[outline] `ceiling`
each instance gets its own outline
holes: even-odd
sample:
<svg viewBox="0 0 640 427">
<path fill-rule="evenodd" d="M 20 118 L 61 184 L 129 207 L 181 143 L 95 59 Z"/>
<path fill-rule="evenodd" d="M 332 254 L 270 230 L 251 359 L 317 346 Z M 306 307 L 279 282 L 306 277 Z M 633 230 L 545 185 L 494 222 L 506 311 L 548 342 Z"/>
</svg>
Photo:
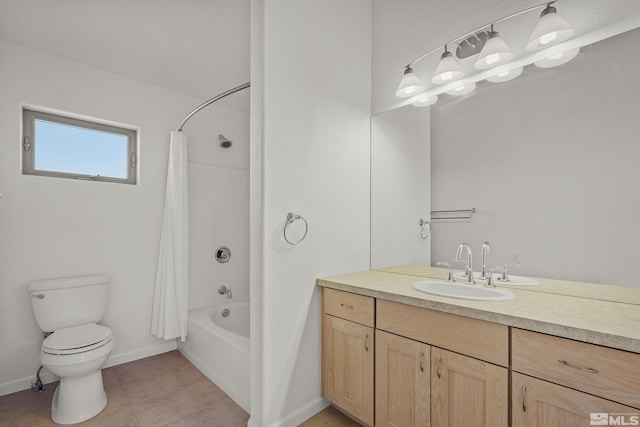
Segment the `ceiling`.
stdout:
<svg viewBox="0 0 640 427">
<path fill-rule="evenodd" d="M 6 0 L 0 0 L 0 39 L 118 74 L 123 76 L 205 100 L 249 80 L 250 0 Z M 249 109 L 249 91 L 242 91 L 219 101 L 227 106 L 245 111 Z"/>
<path fill-rule="evenodd" d="M 250 0 L 0 0 L 0 38 L 21 45 L 191 96 L 203 101 L 250 80 Z M 375 6 L 373 43 L 375 47 L 373 85 L 388 97 L 379 100 L 374 96 L 374 111 L 397 101 L 395 91 L 402 67 L 417 56 L 447 41 L 491 20 L 542 2 L 538 0 L 453 0 L 447 2 L 434 2 L 427 0 L 372 0 Z M 638 13 L 639 0 L 561 0 L 562 12 L 575 26 L 598 24 Z M 244 90 L 221 100 L 221 104 L 244 111 L 249 111 L 249 91 Z M 432 66 L 439 56 L 435 54 L 415 66 L 418 73 Z M 509 35 L 509 25 L 499 25 L 504 37 Z M 533 20 L 524 27 L 531 27 L 537 18 L 537 12 L 525 18 Z M 520 33 L 508 40 L 515 46 Z"/>
</svg>

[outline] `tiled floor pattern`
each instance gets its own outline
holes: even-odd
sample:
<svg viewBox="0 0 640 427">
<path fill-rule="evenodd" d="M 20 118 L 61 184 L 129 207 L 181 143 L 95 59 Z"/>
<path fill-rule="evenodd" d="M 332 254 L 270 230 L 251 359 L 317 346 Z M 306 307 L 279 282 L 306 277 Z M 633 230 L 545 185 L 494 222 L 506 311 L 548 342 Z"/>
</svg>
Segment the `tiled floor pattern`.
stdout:
<svg viewBox="0 0 640 427">
<path fill-rule="evenodd" d="M 84 427 L 157 427 L 161 426 L 182 427 L 245 427 L 249 418 L 248 414 L 177 351 L 173 351 L 113 367 L 103 369 L 103 380 L 108 399 L 108 405 L 99 415 L 85 422 L 76 425 Z M 57 383 L 52 383 L 42 392 L 27 390 L 0 397 L 0 427 L 34 427 L 57 426 L 50 418 L 50 405 Z M 349 427 L 359 425 L 331 407 L 303 423 L 304 427 L 341 426 Z"/>
<path fill-rule="evenodd" d="M 242 409 L 177 351 L 167 353 L 112 367 L 103 370 L 103 380 L 108 399 L 108 405 L 98 416 L 78 425 L 83 426 L 126 427 L 165 426 L 180 427 L 184 426 L 231 427 L 246 427 L 249 415 Z M 42 392 L 27 390 L 0 397 L 0 427 L 32 427 L 59 426 L 50 419 L 50 405 L 57 383 L 52 383 Z"/>
</svg>

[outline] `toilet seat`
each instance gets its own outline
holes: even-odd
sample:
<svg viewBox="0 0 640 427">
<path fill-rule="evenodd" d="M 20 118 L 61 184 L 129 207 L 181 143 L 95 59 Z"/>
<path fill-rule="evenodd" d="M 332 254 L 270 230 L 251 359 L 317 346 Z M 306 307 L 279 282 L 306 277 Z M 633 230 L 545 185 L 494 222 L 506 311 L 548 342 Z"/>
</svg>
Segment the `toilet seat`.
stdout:
<svg viewBox="0 0 640 427">
<path fill-rule="evenodd" d="M 93 323 L 60 329 L 55 331 L 44 340 L 42 346 L 42 353 L 53 355 L 71 355 L 88 352 L 99 348 L 112 341 L 112 337 L 111 330 L 107 327 Z"/>
</svg>

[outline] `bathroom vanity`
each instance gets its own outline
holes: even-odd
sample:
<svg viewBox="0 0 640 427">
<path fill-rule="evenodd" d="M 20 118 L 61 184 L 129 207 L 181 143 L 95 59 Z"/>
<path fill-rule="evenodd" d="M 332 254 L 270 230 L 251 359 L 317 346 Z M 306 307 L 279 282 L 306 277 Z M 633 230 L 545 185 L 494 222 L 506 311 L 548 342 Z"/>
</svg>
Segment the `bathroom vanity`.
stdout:
<svg viewBox="0 0 640 427">
<path fill-rule="evenodd" d="M 403 266 L 392 269 L 369 271 L 318 279 L 317 284 L 322 287 L 322 393 L 334 405 L 365 425 L 388 426 L 588 426 L 595 416 L 607 416 L 620 425 L 640 425 L 640 309 L 636 290 L 606 287 L 607 295 L 614 295 L 606 300 L 591 298 L 602 293 L 601 285 L 541 279 L 538 289 L 509 287 L 516 297 L 510 301 L 480 302 L 434 296 L 415 291 L 410 285 L 425 278 L 446 279 L 447 270 L 417 266 Z"/>
</svg>

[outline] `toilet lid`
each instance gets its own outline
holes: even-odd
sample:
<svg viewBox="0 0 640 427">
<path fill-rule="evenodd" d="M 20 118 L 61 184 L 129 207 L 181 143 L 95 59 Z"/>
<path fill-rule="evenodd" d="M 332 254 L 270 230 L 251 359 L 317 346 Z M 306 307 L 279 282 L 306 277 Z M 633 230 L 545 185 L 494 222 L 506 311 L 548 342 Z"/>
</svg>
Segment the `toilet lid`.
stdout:
<svg viewBox="0 0 640 427">
<path fill-rule="evenodd" d="M 84 325 L 70 327 L 57 330 L 47 337 L 43 343 L 43 351 L 54 354 L 83 352 L 98 347 L 111 340 L 111 330 L 107 327 L 93 323 Z"/>
</svg>

